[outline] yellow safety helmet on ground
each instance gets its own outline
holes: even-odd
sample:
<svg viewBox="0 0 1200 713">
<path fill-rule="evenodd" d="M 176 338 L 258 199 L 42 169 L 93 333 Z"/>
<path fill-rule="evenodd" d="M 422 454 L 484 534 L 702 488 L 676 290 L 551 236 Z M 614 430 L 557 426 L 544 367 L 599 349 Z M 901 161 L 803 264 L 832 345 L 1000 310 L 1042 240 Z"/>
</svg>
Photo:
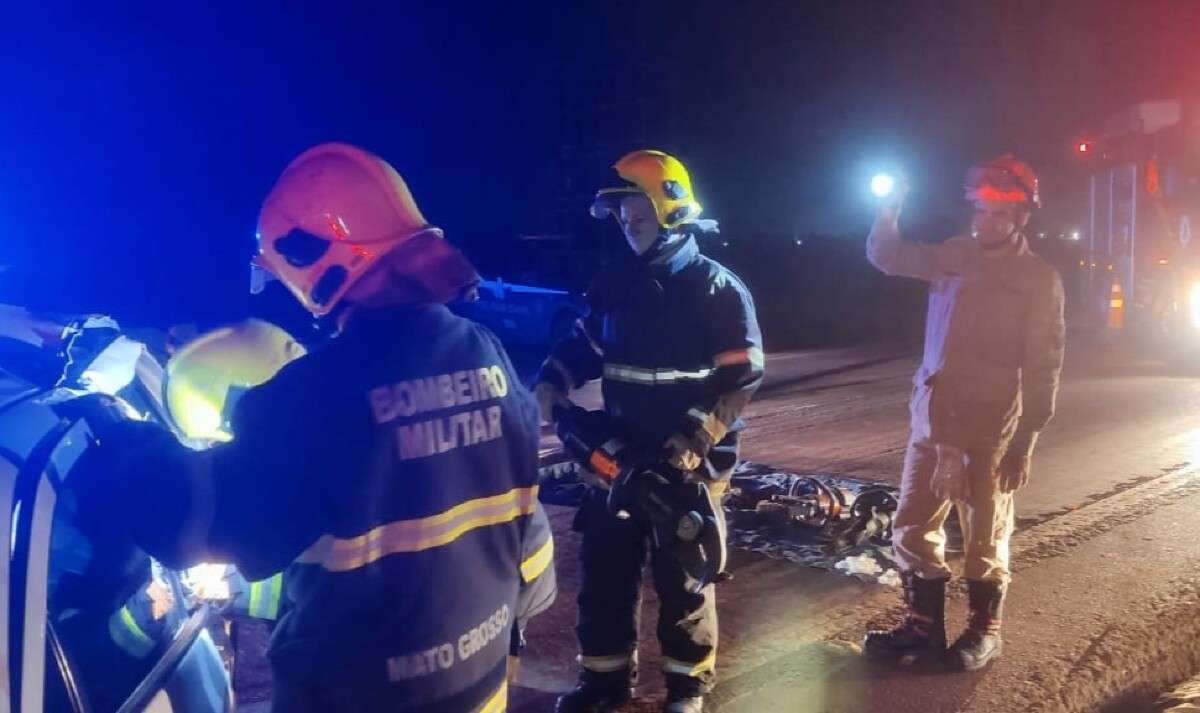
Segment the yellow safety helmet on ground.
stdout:
<svg viewBox="0 0 1200 713">
<path fill-rule="evenodd" d="M 305 349 L 284 330 L 272 324 L 256 319 L 248 320 L 208 332 L 188 343 L 172 356 L 167 365 L 166 397 L 171 418 L 186 437 L 199 441 L 230 441 L 234 435 L 229 432 L 229 420 L 235 400 L 245 391 L 269 380 L 286 364 L 305 355 Z"/>
<path fill-rule="evenodd" d="M 661 151 L 653 150 L 638 150 L 625 155 L 613 165 L 621 179 L 629 181 L 631 185 L 601 189 L 597 194 L 590 213 L 598 219 L 617 214 L 621 198 L 632 193 L 642 193 L 650 200 L 655 209 L 659 224 L 666 229 L 672 229 L 697 220 L 703 209 L 694 196 L 690 177 L 684 165 L 677 159 Z"/>
</svg>

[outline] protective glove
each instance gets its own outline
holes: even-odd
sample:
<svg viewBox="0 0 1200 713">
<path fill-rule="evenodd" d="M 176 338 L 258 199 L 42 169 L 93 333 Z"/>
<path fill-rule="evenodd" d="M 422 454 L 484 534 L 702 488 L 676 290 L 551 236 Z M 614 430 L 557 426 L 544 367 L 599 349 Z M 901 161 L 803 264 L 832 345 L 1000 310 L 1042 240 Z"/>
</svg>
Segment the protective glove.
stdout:
<svg viewBox="0 0 1200 713">
<path fill-rule="evenodd" d="M 88 408 L 86 412 L 95 440 L 76 465 L 92 477 L 76 479 L 72 489 L 81 505 L 78 527 L 90 536 L 106 542 L 131 540 L 160 562 L 172 569 L 184 569 L 203 560 L 211 517 L 211 455 L 189 451 L 166 429 L 153 422 L 122 418 L 123 407 L 114 399 L 97 395 L 78 399 L 72 406 L 82 411 L 87 404 L 112 407 L 107 411 L 114 418 L 105 418 L 105 408 Z"/>
<path fill-rule="evenodd" d="M 617 436 L 618 430 L 610 416 L 605 411 L 588 411 L 567 401 L 565 407 L 553 407 L 558 411 L 555 425 L 557 434 L 567 453 L 583 467 L 579 471 L 580 482 L 607 490 L 622 468 L 620 458 L 628 456 L 626 444 Z"/>
<path fill-rule="evenodd" d="M 148 586 L 146 591 L 152 605 L 151 610 L 152 616 L 155 621 L 160 620 L 169 613 L 174 605 L 174 597 L 170 589 L 155 579 Z"/>
<path fill-rule="evenodd" d="M 694 439 L 690 439 L 680 433 L 676 433 L 665 442 L 663 448 L 667 455 L 666 462 L 675 469 L 688 473 L 693 473 L 699 481 L 705 484 L 714 502 L 720 504 L 730 485 L 730 479 L 714 479 L 708 476 L 707 471 L 704 467 L 704 455 L 707 445 L 697 445 Z"/>
<path fill-rule="evenodd" d="M 667 454 L 666 462 L 673 467 L 684 472 L 691 472 L 700 468 L 703 462 L 703 457 L 697 450 L 692 441 L 680 433 L 676 433 L 666 440 L 663 447 Z"/>
<path fill-rule="evenodd" d="M 961 449 L 951 445 L 939 444 L 936 446 L 937 456 L 937 464 L 930 482 L 930 488 L 935 495 L 941 499 L 956 502 L 964 502 L 969 495 L 969 483 L 966 471 L 966 453 Z"/>
<path fill-rule="evenodd" d="M 1032 453 L 1039 434 L 1035 431 L 1027 431 L 1018 429 L 999 464 L 999 484 L 1001 492 L 1008 493 L 1014 492 L 1025 486 L 1029 479 Z"/>
<path fill-rule="evenodd" d="M 540 418 L 543 423 L 554 423 L 556 419 L 554 413 L 556 408 L 564 408 L 568 409 L 573 405 L 564 391 L 550 382 L 540 381 L 535 385 L 534 394 L 538 404 Z"/>
</svg>

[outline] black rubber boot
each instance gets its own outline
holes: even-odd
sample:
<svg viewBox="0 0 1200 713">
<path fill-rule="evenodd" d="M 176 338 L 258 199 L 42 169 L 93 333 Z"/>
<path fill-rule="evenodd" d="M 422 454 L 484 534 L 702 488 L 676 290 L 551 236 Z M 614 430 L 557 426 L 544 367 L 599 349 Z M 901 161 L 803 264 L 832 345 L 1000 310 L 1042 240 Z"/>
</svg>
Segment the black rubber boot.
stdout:
<svg viewBox="0 0 1200 713">
<path fill-rule="evenodd" d="M 673 696 L 668 694 L 662 713 L 702 713 L 703 709 L 703 696 Z"/>
<path fill-rule="evenodd" d="M 607 713 L 632 698 L 631 673 L 626 671 L 600 673 L 584 670 L 576 687 L 558 698 L 554 713 Z"/>
<path fill-rule="evenodd" d="M 912 573 L 904 573 L 902 577 L 907 612 L 903 623 L 890 631 L 876 630 L 867 632 L 863 642 L 863 653 L 870 658 L 882 660 L 897 660 L 909 656 L 938 658 L 944 655 L 946 647 L 944 616 L 946 579 L 923 579 Z"/>
<path fill-rule="evenodd" d="M 961 671 L 976 671 L 982 669 L 1001 654 L 1003 646 L 1000 631 L 1002 608 L 1007 586 L 1002 583 L 968 580 L 969 618 L 968 627 L 948 650 L 949 665 Z"/>
</svg>

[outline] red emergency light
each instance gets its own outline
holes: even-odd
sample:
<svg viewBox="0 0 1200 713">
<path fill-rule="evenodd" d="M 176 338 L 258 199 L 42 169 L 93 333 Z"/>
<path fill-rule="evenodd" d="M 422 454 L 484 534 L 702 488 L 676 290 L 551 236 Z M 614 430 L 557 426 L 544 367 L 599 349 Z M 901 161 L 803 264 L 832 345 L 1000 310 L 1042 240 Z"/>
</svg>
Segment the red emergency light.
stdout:
<svg viewBox="0 0 1200 713">
<path fill-rule="evenodd" d="M 1076 150 L 1078 154 L 1082 155 L 1086 155 L 1091 153 L 1093 149 L 1093 145 L 1091 141 L 1085 141 L 1080 141 L 1076 146 Z"/>
</svg>

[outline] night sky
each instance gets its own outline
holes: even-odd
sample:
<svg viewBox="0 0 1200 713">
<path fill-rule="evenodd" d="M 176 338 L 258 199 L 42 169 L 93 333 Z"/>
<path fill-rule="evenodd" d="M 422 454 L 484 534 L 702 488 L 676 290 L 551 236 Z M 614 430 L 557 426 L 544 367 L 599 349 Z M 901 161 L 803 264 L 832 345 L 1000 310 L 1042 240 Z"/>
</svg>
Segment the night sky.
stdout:
<svg viewBox="0 0 1200 713">
<path fill-rule="evenodd" d="M 302 5 L 192 8 L 180 3 L 86 9 L 60 4 L 11 12 L 0 48 L 0 78 L 6 94 L 0 118 L 0 266 L 0 300 L 68 310 L 99 310 L 140 322 L 213 321 L 239 316 L 248 309 L 245 269 L 260 201 L 286 162 L 310 144 L 333 139 L 358 143 L 386 157 L 406 177 L 427 218 L 486 266 L 512 246 L 516 235 L 580 231 L 591 192 L 612 177 L 607 166 L 628 149 L 653 146 L 675 153 L 689 165 L 705 209 L 737 240 L 806 233 L 861 234 L 872 214 L 865 183 L 875 169 L 903 169 L 914 183 L 913 214 L 955 221 L 960 215 L 958 184 L 968 163 L 1012 150 L 1044 170 L 1045 224 L 1069 225 L 1078 210 L 1071 144 L 1110 113 L 1139 100 L 1200 95 L 1200 0 L 871 1 L 609 2 L 543 3 L 333 3 L 307 10 Z"/>
</svg>

